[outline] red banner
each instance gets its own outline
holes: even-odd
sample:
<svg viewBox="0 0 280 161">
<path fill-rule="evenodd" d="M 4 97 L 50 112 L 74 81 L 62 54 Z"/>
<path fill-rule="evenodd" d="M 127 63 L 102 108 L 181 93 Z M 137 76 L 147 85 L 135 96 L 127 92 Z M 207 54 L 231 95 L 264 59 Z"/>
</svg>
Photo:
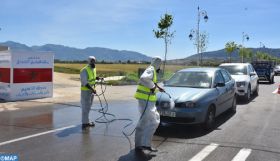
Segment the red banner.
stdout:
<svg viewBox="0 0 280 161">
<path fill-rule="evenodd" d="M 45 82 L 52 82 L 53 77 L 52 74 L 52 68 L 14 68 L 14 74 L 13 72 L 14 78 L 14 83 L 28 83 Z"/>
<path fill-rule="evenodd" d="M 0 68 L 0 82 L 9 83 L 10 83 L 10 68 Z"/>
</svg>

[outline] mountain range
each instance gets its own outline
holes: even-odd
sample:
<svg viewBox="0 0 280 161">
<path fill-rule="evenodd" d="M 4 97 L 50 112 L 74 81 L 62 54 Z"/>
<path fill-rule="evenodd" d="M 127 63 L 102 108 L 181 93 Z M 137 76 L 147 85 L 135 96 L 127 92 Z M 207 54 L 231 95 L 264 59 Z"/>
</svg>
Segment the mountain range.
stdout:
<svg viewBox="0 0 280 161">
<path fill-rule="evenodd" d="M 221 61 L 227 60 L 229 56 L 228 55 L 225 49 L 220 49 L 222 50 L 219 50 L 207 52 L 202 53 L 202 56 L 203 60 L 210 61 L 208 60 L 223 62 Z M 186 58 L 181 59 L 177 59 L 169 60 L 168 62 L 172 64 L 188 64 L 193 61 L 197 61 L 199 56 L 198 55 L 197 53 Z M 259 51 L 264 52 L 269 54 L 272 56 L 280 58 L 280 49 L 264 48 L 250 48 L 253 52 L 255 55 L 257 51 Z M 236 50 L 231 54 L 232 60 L 232 62 L 239 62 L 240 58 L 238 52 L 238 50 Z"/>
<path fill-rule="evenodd" d="M 151 57 L 145 55 L 137 52 L 124 50 L 115 50 L 107 48 L 95 47 L 90 47 L 83 49 L 75 48 L 61 45 L 49 44 L 44 45 L 40 46 L 32 46 L 30 47 L 24 44 L 19 43 L 11 41 L 7 41 L 7 42 L 0 43 L 0 45 L 8 46 L 13 51 L 19 51 L 24 52 L 22 51 L 33 52 L 50 52 L 54 53 L 54 55 L 55 59 L 65 61 L 80 61 L 87 60 L 88 56 L 94 55 L 98 61 L 114 62 L 119 61 L 125 62 L 129 60 L 130 61 L 139 61 L 143 62 L 152 60 L 151 59 Z"/>
<path fill-rule="evenodd" d="M 23 51 L 38 52 L 42 51 L 54 53 L 56 59 L 64 61 L 80 61 L 87 60 L 88 56 L 93 55 L 97 58 L 98 61 L 115 62 L 120 61 L 124 62 L 128 61 L 139 61 L 143 62 L 150 61 L 151 57 L 138 52 L 123 50 L 115 50 L 107 48 L 95 47 L 90 47 L 83 49 L 75 48 L 61 45 L 49 44 L 44 45 L 40 46 L 32 46 L 30 47 L 24 44 L 19 43 L 11 41 L 0 43 L 2 45 L 9 46 L 11 50 L 16 51 Z M 203 60 L 215 60 L 222 61 L 227 59 L 228 55 L 224 48 L 220 50 L 212 51 L 203 53 Z M 177 64 L 187 64 L 192 61 L 196 61 L 199 55 L 195 54 L 185 58 L 169 60 L 168 63 Z M 251 48 L 255 54 L 258 50 L 259 51 L 265 52 L 277 57 L 280 58 L 280 49 L 262 48 Z M 240 59 L 237 51 L 232 53 L 232 60 L 236 61 Z"/>
</svg>

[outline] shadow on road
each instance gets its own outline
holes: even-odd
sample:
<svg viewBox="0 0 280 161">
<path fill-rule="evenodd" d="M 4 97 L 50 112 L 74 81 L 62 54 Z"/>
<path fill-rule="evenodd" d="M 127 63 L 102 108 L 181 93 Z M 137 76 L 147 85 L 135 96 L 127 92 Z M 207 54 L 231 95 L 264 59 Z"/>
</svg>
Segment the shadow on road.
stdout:
<svg viewBox="0 0 280 161">
<path fill-rule="evenodd" d="M 176 138 L 187 139 L 200 137 L 208 134 L 214 130 L 221 130 L 219 127 L 231 118 L 236 113 L 230 112 L 232 111 L 227 111 L 216 118 L 216 122 L 215 127 L 214 129 L 206 131 L 199 125 L 181 125 L 169 124 L 165 124 L 159 127 L 156 132 L 155 135 L 162 137 L 172 138 Z"/>
<path fill-rule="evenodd" d="M 146 161 L 150 160 L 154 157 L 156 157 L 156 155 L 151 153 L 141 152 L 136 152 L 134 149 L 130 151 L 131 152 L 127 154 L 122 156 L 117 160 L 120 161 Z"/>
<path fill-rule="evenodd" d="M 252 95 L 250 101 L 247 101 L 240 97 L 238 97 L 237 101 L 237 105 L 246 105 L 250 103 L 251 102 L 255 102 L 255 100 L 258 96 L 256 95 Z"/>
<path fill-rule="evenodd" d="M 259 81 L 258 83 L 262 85 L 273 85 L 268 81 Z M 274 84 L 274 83 L 273 82 L 273 84 Z"/>
</svg>

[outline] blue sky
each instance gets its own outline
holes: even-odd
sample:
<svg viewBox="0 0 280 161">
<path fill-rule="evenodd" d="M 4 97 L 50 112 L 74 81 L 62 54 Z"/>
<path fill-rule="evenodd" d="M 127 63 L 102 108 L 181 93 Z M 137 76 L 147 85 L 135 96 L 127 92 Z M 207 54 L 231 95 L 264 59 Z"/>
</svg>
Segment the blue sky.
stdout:
<svg viewBox="0 0 280 161">
<path fill-rule="evenodd" d="M 196 52 L 193 42 L 189 40 L 188 35 L 191 29 L 196 27 L 197 11 L 197 5 L 208 12 L 209 20 L 207 23 L 201 22 L 201 31 L 206 31 L 209 35 L 209 42 L 207 51 L 211 51 L 223 48 L 226 42 L 230 41 L 234 41 L 241 44 L 242 40 L 242 32 L 247 33 L 250 37 L 249 41 L 244 43 L 246 47 L 259 47 L 261 41 L 268 47 L 275 48 L 279 48 L 280 38 L 280 23 L 279 19 L 280 11 L 280 0 L 173 0 L 67 0 L 1 0 L 0 19 L 0 41 L 2 42 L 10 40 L 26 44 L 30 46 L 35 45 L 43 45 L 48 43 L 57 44 L 80 48 L 93 47 L 103 47 L 121 50 L 130 50 L 139 52 L 151 56 L 159 55 L 163 57 L 164 51 L 163 41 L 154 37 L 152 30 L 157 28 L 157 23 L 162 15 L 167 12 L 174 16 L 174 23 L 171 29 L 176 31 L 175 36 L 169 49 L 168 59 L 181 58 L 197 53 Z"/>
</svg>

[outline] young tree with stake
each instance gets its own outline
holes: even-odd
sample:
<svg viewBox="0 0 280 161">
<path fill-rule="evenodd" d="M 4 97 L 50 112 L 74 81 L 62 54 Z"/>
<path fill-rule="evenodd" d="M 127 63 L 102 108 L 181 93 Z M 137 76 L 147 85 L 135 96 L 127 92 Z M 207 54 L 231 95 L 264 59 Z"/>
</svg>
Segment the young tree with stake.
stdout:
<svg viewBox="0 0 280 161">
<path fill-rule="evenodd" d="M 166 59 L 168 50 L 168 44 L 171 44 L 171 40 L 174 36 L 175 31 L 171 32 L 170 31 L 170 27 L 172 26 L 173 22 L 173 16 L 171 14 L 165 13 L 165 14 L 160 20 L 158 23 L 158 30 L 153 30 L 154 34 L 156 38 L 160 38 L 164 40 L 165 46 L 165 51 L 163 67 L 163 76 L 165 72 Z"/>
</svg>

